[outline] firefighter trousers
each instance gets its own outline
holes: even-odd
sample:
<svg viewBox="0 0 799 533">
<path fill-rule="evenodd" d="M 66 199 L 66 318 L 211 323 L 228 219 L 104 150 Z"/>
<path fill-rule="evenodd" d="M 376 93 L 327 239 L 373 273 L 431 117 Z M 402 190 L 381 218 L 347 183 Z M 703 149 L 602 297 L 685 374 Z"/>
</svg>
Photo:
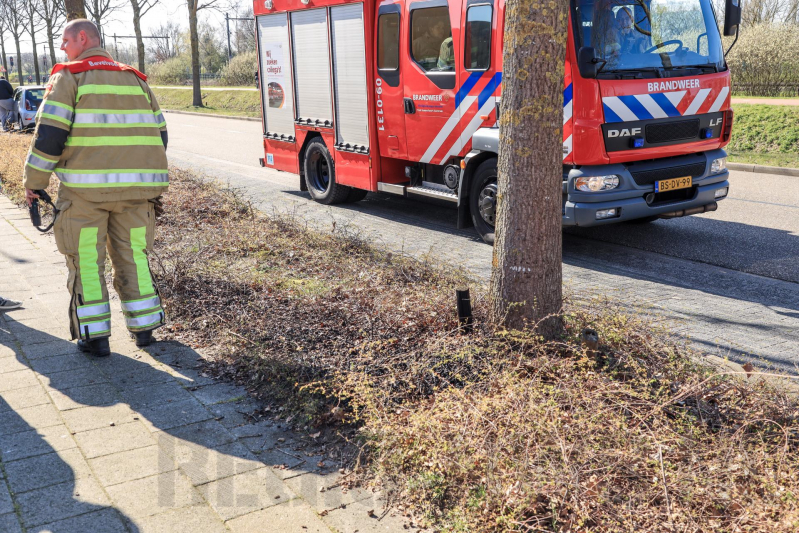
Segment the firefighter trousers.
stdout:
<svg viewBox="0 0 799 533">
<path fill-rule="evenodd" d="M 164 324 L 165 317 L 158 292 L 149 267 L 148 254 L 152 249 L 155 225 L 154 204 L 147 200 L 133 200 L 98 202 L 90 202 L 62 188 L 56 206 L 60 211 L 53 227 L 59 251 L 65 255 L 69 273 L 67 285 L 71 295 L 69 314 L 72 339 L 93 339 L 111 336 L 111 312 L 105 278 L 106 248 L 113 264 L 114 286 L 121 300 L 121 305 L 127 329 L 134 333 L 156 329 Z"/>
</svg>

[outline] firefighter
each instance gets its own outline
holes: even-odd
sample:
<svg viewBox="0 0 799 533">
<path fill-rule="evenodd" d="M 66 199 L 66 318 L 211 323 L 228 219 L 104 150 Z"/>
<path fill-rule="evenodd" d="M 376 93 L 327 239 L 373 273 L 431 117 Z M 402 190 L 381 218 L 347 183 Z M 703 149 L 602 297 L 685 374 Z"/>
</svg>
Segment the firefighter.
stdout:
<svg viewBox="0 0 799 533">
<path fill-rule="evenodd" d="M 107 249 L 114 267 L 114 287 L 119 295 L 126 325 L 140 347 L 151 344 L 153 330 L 163 325 L 165 317 L 148 262 L 148 254 L 153 245 L 156 205 L 160 205 L 159 197 L 168 186 L 166 150 L 167 138 L 165 121 L 145 76 L 131 67 L 117 63 L 100 45 L 100 37 L 96 26 L 85 18 L 69 22 L 64 30 L 61 47 L 69 61 L 54 67 L 36 119 L 36 129 L 24 171 L 27 203 L 39 197 L 34 191 L 47 187 L 51 173 L 55 172 L 60 181 L 56 207 L 58 211 L 54 231 L 59 251 L 65 255 L 69 273 L 67 287 L 71 294 L 69 317 L 71 333 L 81 350 L 97 356 L 110 355 L 111 316 L 104 269 Z"/>
</svg>

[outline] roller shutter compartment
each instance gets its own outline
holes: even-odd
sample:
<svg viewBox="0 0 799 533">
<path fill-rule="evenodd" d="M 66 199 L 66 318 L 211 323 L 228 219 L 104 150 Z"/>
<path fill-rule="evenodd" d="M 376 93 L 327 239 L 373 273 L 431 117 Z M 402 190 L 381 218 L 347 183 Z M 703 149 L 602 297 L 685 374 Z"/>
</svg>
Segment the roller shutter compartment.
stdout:
<svg viewBox="0 0 799 533">
<path fill-rule="evenodd" d="M 334 87 L 335 93 L 336 149 L 367 153 L 369 144 L 368 121 L 368 108 L 363 8 L 363 4 L 350 4 L 330 8 L 332 36 Z"/>
<path fill-rule="evenodd" d="M 291 14 L 292 34 L 295 74 L 295 88 L 297 96 L 297 110 L 296 115 L 299 123 L 320 126 L 332 126 L 333 122 L 330 76 L 330 61 L 327 16 L 327 10 L 323 8 L 295 12 Z"/>
<path fill-rule="evenodd" d="M 268 138 L 293 142 L 295 133 L 293 89 L 288 27 L 288 20 L 286 14 L 258 16 L 258 26 L 260 78 L 264 116 L 264 134 Z"/>
</svg>

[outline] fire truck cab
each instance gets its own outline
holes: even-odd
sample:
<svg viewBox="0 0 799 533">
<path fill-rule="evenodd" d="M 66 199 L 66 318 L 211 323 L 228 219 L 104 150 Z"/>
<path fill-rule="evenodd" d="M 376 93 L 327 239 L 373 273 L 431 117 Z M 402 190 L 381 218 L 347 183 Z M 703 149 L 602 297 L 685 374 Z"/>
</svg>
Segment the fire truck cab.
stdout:
<svg viewBox="0 0 799 533">
<path fill-rule="evenodd" d="M 359 201 L 371 190 L 457 205 L 459 228 L 473 225 L 486 242 L 493 242 L 496 202 L 505 0 L 255 0 L 265 154 L 263 166 L 300 174 L 300 187 L 324 205 Z M 733 118 L 730 102 L 730 77 L 711 0 L 571 0 L 563 104 L 563 225 L 586 226 L 675 217 L 713 211 L 728 192 L 725 145 L 729 142 Z M 724 34 L 734 34 L 740 21 L 739 0 L 728 0 Z"/>
</svg>

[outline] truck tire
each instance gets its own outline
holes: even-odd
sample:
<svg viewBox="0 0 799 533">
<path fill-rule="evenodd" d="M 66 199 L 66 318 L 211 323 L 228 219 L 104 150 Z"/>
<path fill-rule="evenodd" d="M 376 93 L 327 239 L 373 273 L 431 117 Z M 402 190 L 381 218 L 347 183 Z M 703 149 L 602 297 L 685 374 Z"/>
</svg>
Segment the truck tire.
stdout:
<svg viewBox="0 0 799 533">
<path fill-rule="evenodd" d="M 350 188 L 350 191 L 345 202 L 348 203 L 355 203 L 360 201 L 364 199 L 367 195 L 369 191 L 361 189 L 354 188 Z"/>
<path fill-rule="evenodd" d="M 475 229 L 483 240 L 489 244 L 493 244 L 495 235 L 495 223 L 497 192 L 497 161 L 494 157 L 480 164 L 475 172 L 471 183 L 469 201 L 470 210 Z"/>
<path fill-rule="evenodd" d="M 337 184 L 335 180 L 335 172 L 333 160 L 322 138 L 315 138 L 310 141 L 306 148 L 303 164 L 306 184 L 311 197 L 316 201 L 322 204 L 329 205 L 341 203 L 347 200 L 350 194 L 351 188 Z"/>
</svg>

